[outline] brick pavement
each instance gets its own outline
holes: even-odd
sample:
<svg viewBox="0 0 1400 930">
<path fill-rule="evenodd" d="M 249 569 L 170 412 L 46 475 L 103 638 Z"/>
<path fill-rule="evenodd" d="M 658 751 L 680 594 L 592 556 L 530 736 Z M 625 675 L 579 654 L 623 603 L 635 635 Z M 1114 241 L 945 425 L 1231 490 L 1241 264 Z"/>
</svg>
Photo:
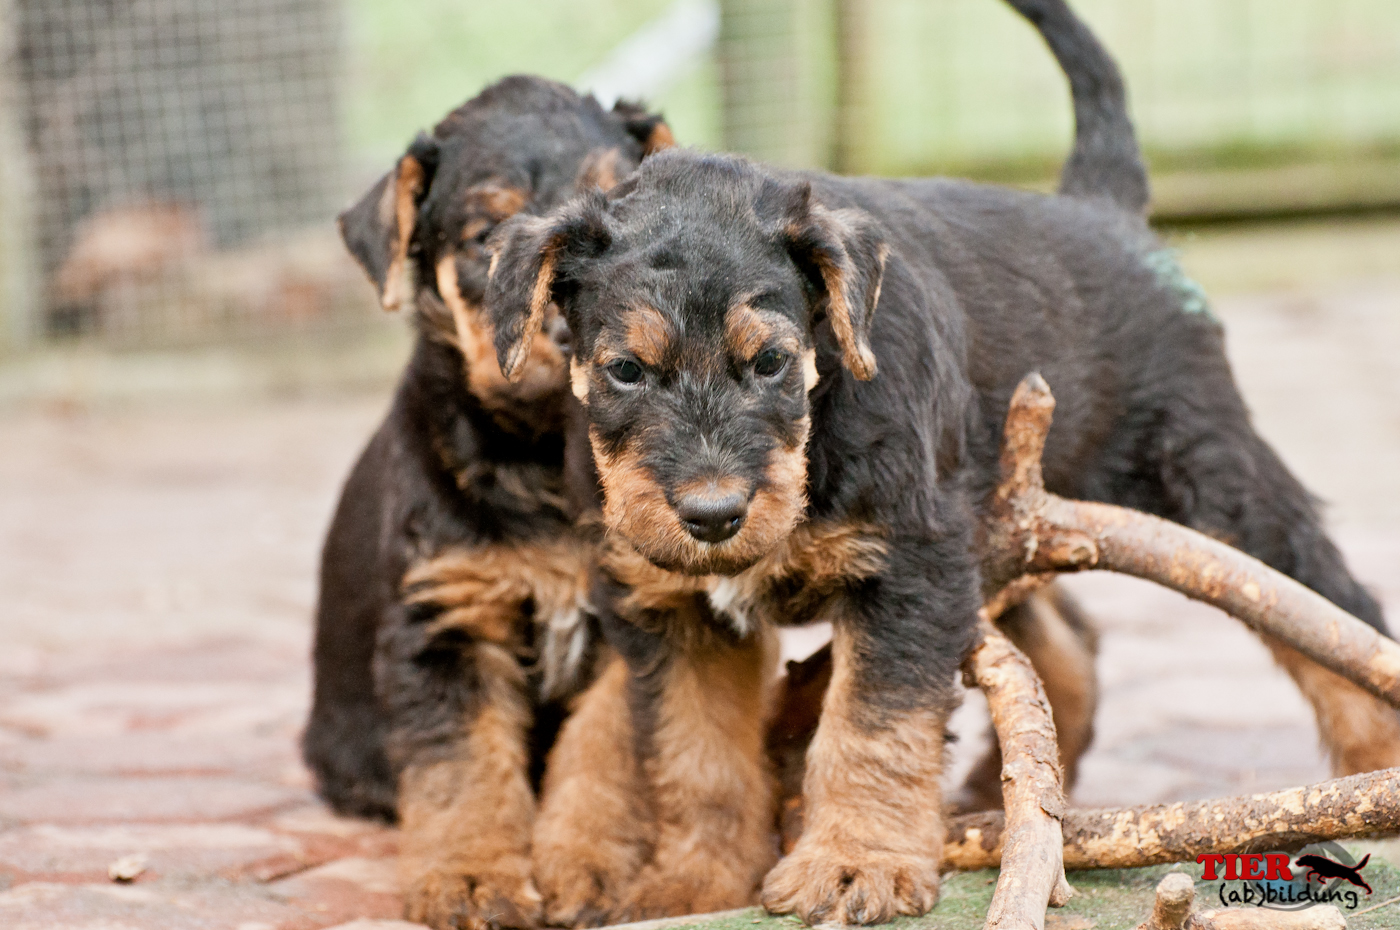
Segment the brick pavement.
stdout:
<svg viewBox="0 0 1400 930">
<path fill-rule="evenodd" d="M 10 412 L 0 423 L 0 726 L 0 925 L 9 928 L 291 928 L 403 926 L 393 880 L 394 832 L 332 816 L 316 803 L 294 750 L 310 687 L 306 655 L 318 544 L 341 477 L 384 405 L 383 397 L 338 398 Z M 1103 627 L 1103 707 L 1075 801 L 1086 806 L 1227 794 L 1294 784 L 1326 776 L 1308 709 L 1260 648 L 1237 624 L 1176 596 L 1124 578 L 1086 577 L 1072 582 Z M 1400 506 L 1400 282 L 1222 301 L 1236 367 L 1263 430 L 1333 508 L 1334 523 L 1354 566 L 1399 616 Z M 982 726 L 975 694 L 959 715 L 958 769 L 976 752 Z M 130 885 L 108 880 L 111 863 L 135 853 L 145 867 Z"/>
</svg>

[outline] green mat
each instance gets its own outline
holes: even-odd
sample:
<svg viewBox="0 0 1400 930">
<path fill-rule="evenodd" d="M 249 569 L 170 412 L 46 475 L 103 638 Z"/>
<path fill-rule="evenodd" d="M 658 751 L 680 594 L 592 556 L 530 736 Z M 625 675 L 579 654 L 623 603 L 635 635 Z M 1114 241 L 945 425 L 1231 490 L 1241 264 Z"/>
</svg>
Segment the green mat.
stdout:
<svg viewBox="0 0 1400 930">
<path fill-rule="evenodd" d="M 1134 930 L 1150 913 L 1156 884 L 1170 871 L 1184 871 L 1196 880 L 1196 908 L 1220 907 L 1219 882 L 1201 882 L 1202 867 L 1193 863 L 1146 868 L 1068 873 L 1075 894 L 1068 906 L 1048 912 L 1046 930 Z M 997 870 L 948 875 L 943 882 L 941 900 L 934 910 L 922 918 L 903 918 L 886 925 L 894 930 L 921 930 L 926 927 L 941 930 L 978 930 L 982 927 L 997 878 Z M 791 917 L 773 918 L 756 908 L 695 921 L 664 922 L 670 930 L 691 926 L 712 930 L 792 930 L 802 924 Z M 1375 892 L 1367 898 L 1363 893 L 1357 912 L 1400 895 L 1400 870 L 1374 855 L 1362 873 Z M 1351 930 L 1400 930 L 1400 900 L 1369 912 L 1354 914 L 1341 908 Z"/>
</svg>

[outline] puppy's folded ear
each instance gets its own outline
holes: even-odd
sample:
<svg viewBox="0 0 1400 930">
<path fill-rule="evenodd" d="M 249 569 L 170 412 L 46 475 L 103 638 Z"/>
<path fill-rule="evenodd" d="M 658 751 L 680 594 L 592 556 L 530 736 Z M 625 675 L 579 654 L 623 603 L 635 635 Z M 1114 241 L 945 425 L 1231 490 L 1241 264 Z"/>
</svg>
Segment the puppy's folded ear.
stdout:
<svg viewBox="0 0 1400 930">
<path fill-rule="evenodd" d="M 540 332 L 549 303 L 561 298 L 568 285 L 572 260 L 597 257 L 612 243 L 606 223 L 604 211 L 606 200 L 602 191 L 594 188 L 545 216 L 518 215 L 497 227 L 488 240 L 487 247 L 493 254 L 485 297 L 486 316 L 494 330 L 494 342 L 500 368 L 509 381 L 519 380 L 535 335 Z"/>
<path fill-rule="evenodd" d="M 889 250 L 876 220 L 868 213 L 854 208 L 830 209 L 812 200 L 810 183 L 767 182 L 755 201 L 755 209 L 761 219 L 772 225 L 797 266 L 805 273 L 819 297 L 813 318 L 814 324 L 824 314 L 829 320 L 842 353 L 843 364 L 859 380 L 871 380 L 878 368 L 870 343 L 870 327 L 879 299 L 884 270 Z"/>
<path fill-rule="evenodd" d="M 643 157 L 649 156 L 665 149 L 674 147 L 676 143 L 672 132 L 662 116 L 648 112 L 639 104 L 619 100 L 614 106 L 612 112 L 623 119 L 625 127 L 629 133 L 641 143 Z"/>
<path fill-rule="evenodd" d="M 338 225 L 345 245 L 374 284 L 385 311 L 397 311 L 410 295 L 411 282 L 408 276 L 408 254 L 417 220 L 418 210 L 429 187 L 438 162 L 438 143 L 421 133 L 392 171 L 379 180 L 360 201 L 339 216 Z"/>
</svg>

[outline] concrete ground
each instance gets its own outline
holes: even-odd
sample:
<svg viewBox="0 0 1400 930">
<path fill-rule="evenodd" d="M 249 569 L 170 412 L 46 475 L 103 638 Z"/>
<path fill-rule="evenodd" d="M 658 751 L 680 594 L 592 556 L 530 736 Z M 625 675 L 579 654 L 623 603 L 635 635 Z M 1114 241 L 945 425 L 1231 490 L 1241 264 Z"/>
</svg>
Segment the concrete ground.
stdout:
<svg viewBox="0 0 1400 930">
<path fill-rule="evenodd" d="M 159 402 L 66 387 L 9 402 L 0 419 L 0 925 L 9 928 L 316 928 L 399 915 L 392 831 L 331 816 L 315 799 L 294 747 L 309 699 L 308 642 L 318 548 L 341 478 L 386 406 L 387 390 L 278 398 L 276 391 L 209 390 L 194 401 L 163 393 Z M 1372 268 L 1394 254 L 1352 229 L 1323 274 L 1292 280 L 1311 253 L 1306 231 L 1253 248 L 1238 237 L 1186 244 L 1186 262 L 1219 292 L 1232 267 L 1247 267 L 1252 292 L 1218 299 L 1237 373 L 1262 431 L 1329 507 L 1330 521 L 1356 572 L 1400 615 L 1400 266 Z M 1071 582 L 1103 629 L 1098 735 L 1073 800 L 1086 807 L 1233 794 L 1309 782 L 1328 775 L 1308 708 L 1248 632 L 1214 611 L 1132 580 L 1090 575 Z M 978 748 L 982 726 L 975 694 L 959 716 L 958 771 Z M 143 869 L 130 884 L 110 881 L 109 867 L 131 855 Z M 1267 256 L 1275 251 L 1298 256 L 1271 279 Z M 1380 231 L 1386 246 L 1396 239 L 1394 224 Z M 1313 231 L 1313 244 L 1335 238 Z"/>
</svg>

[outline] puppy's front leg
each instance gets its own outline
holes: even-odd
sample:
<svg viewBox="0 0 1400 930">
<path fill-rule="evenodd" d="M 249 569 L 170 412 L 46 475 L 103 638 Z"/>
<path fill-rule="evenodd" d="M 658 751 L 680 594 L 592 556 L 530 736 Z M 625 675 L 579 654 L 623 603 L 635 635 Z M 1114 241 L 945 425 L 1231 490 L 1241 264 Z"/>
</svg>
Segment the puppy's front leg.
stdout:
<svg viewBox="0 0 1400 930">
<path fill-rule="evenodd" d="M 626 885 L 635 877 L 654 842 L 653 826 L 637 756 L 629 703 L 630 675 L 625 661 L 614 657 L 601 675 L 580 697 L 548 757 L 534 833 L 535 879 L 544 898 L 545 917 L 549 925 L 567 927 L 591 926 L 606 923 L 618 911 Z"/>
<path fill-rule="evenodd" d="M 638 744 L 656 832 L 653 854 L 630 887 L 620 913 L 630 920 L 740 908 L 755 903 L 758 886 L 776 855 L 772 838 L 773 789 L 764 751 L 765 702 L 776 656 L 776 637 L 765 629 L 737 643 L 717 642 L 715 637 L 673 648 L 659 666 L 633 678 L 633 707 L 640 738 Z"/>
<path fill-rule="evenodd" d="M 534 927 L 540 923 L 540 897 L 531 879 L 530 847 L 534 802 L 527 774 L 527 732 L 530 716 L 524 693 L 524 676 L 514 657 L 501 646 L 479 643 L 473 646 L 479 701 L 450 757 L 410 764 L 401 775 L 399 806 L 402 834 L 399 870 L 409 919 L 440 929 L 479 930 Z"/>
<path fill-rule="evenodd" d="M 868 924 L 927 912 L 937 901 L 944 830 L 940 781 L 952 674 L 962 649 L 962 634 L 929 623 L 925 633 L 909 618 L 884 625 L 858 622 L 856 605 L 845 605 L 834 630 L 832 679 L 808 757 L 804 786 L 806 822 L 800 841 L 766 878 L 762 898 L 769 911 L 794 914 L 808 923 Z"/>
</svg>

